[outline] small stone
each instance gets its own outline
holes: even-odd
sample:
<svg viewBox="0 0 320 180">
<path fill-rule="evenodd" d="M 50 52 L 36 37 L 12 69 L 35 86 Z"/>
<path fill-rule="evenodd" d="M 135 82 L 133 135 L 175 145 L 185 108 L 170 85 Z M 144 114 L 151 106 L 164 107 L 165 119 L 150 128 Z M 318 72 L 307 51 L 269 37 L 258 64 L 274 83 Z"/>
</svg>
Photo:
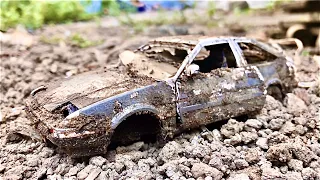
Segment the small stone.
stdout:
<svg viewBox="0 0 320 180">
<path fill-rule="evenodd" d="M 238 159 L 234 160 L 235 165 L 237 169 L 243 169 L 249 166 L 248 162 L 243 159 Z"/>
<path fill-rule="evenodd" d="M 159 156 L 162 160 L 166 162 L 172 160 L 174 158 L 179 158 L 179 157 L 178 153 L 181 152 L 182 149 L 180 144 L 174 141 L 170 141 L 172 142 L 167 143 L 161 150 L 159 154 Z"/>
<path fill-rule="evenodd" d="M 287 109 L 288 109 L 291 114 L 292 112 L 292 114 L 297 116 L 304 112 L 308 109 L 304 101 L 302 100 L 298 97 L 292 93 L 288 93 L 286 99 L 285 97 L 284 103 L 287 107 Z"/>
<path fill-rule="evenodd" d="M 296 158 L 297 159 L 302 161 L 305 166 L 308 166 L 310 162 L 314 159 L 316 159 L 317 156 L 307 147 L 303 144 L 299 144 L 299 142 L 295 142 L 295 144 L 292 148 L 292 151 Z"/>
<path fill-rule="evenodd" d="M 98 177 L 98 176 L 102 170 L 99 166 L 98 168 L 94 168 L 90 173 L 85 180 L 93 180 Z"/>
<path fill-rule="evenodd" d="M 280 168 L 280 172 L 284 174 L 288 172 L 288 166 L 281 166 Z"/>
<path fill-rule="evenodd" d="M 303 180 L 301 174 L 301 172 L 288 171 L 285 175 L 286 179 L 295 180 Z"/>
<path fill-rule="evenodd" d="M 294 123 L 300 125 L 304 126 L 308 121 L 308 119 L 303 117 L 295 117 L 294 119 Z"/>
<path fill-rule="evenodd" d="M 259 161 L 259 153 L 257 149 L 255 148 L 251 148 L 247 150 L 245 154 L 245 160 L 249 163 L 255 163 Z"/>
<path fill-rule="evenodd" d="M 241 133 L 240 132 L 241 138 L 245 145 L 246 144 L 250 143 L 254 141 L 258 138 L 258 137 L 257 133 L 247 132 L 242 132 Z"/>
<path fill-rule="evenodd" d="M 213 158 L 209 161 L 209 165 L 218 169 L 219 169 L 223 166 L 223 162 L 222 162 L 221 158 L 220 158 L 216 156 L 212 157 Z"/>
<path fill-rule="evenodd" d="M 33 159 L 29 161 L 28 162 L 28 166 L 29 166 L 33 167 L 38 166 L 38 159 Z"/>
<path fill-rule="evenodd" d="M 303 168 L 302 171 L 302 178 L 305 180 L 315 179 L 319 178 L 318 173 L 316 171 L 309 167 L 305 168 Z"/>
<path fill-rule="evenodd" d="M 53 149 L 47 147 L 43 147 L 41 153 L 40 151 L 39 156 L 44 157 L 42 158 L 47 158 L 53 155 L 54 151 Z"/>
<path fill-rule="evenodd" d="M 106 162 L 106 159 L 101 156 L 97 156 L 90 158 L 89 163 L 90 164 L 100 167 Z"/>
<path fill-rule="evenodd" d="M 223 125 L 220 131 L 222 135 L 228 138 L 231 138 L 231 136 L 236 135 L 234 134 L 238 133 L 243 130 L 244 124 L 243 122 L 238 122 L 238 121 L 234 119 L 230 119 L 227 124 Z"/>
<path fill-rule="evenodd" d="M 222 140 L 222 136 L 219 130 L 215 129 L 212 131 L 212 134 L 213 138 L 217 141 L 221 141 Z"/>
<path fill-rule="evenodd" d="M 265 108 L 268 110 L 281 109 L 282 107 L 282 103 L 272 97 L 273 96 L 267 95 L 266 97 L 266 101 Z"/>
<path fill-rule="evenodd" d="M 238 134 L 235 134 L 235 135 L 231 137 L 230 142 L 231 145 L 235 145 L 240 143 L 242 140 L 240 134 L 236 133 Z"/>
<path fill-rule="evenodd" d="M 87 178 L 89 174 L 92 170 L 94 167 L 94 166 L 90 164 L 87 166 L 78 173 L 77 176 L 78 179 L 83 179 Z"/>
<path fill-rule="evenodd" d="M 244 173 L 239 173 L 241 174 L 231 174 L 229 178 L 226 180 L 250 180 L 249 176 L 248 175 Z"/>
<path fill-rule="evenodd" d="M 268 138 L 268 145 L 270 146 L 275 145 L 281 143 L 288 142 L 289 139 L 288 136 L 285 135 L 277 131 L 274 132 L 268 135 L 270 136 L 266 137 Z"/>
<path fill-rule="evenodd" d="M 223 173 L 215 168 L 209 166 L 209 165 L 202 163 L 195 163 L 192 167 L 191 171 L 194 177 L 197 178 L 201 177 L 210 176 L 214 178 L 214 180 L 222 179 Z"/>
<path fill-rule="evenodd" d="M 295 159 L 291 159 L 288 163 L 288 167 L 293 170 L 296 171 L 301 171 L 303 168 L 303 162 L 299 160 Z"/>
<path fill-rule="evenodd" d="M 236 150 L 239 151 L 243 150 L 242 149 L 242 147 L 240 146 L 236 146 Z"/>
<path fill-rule="evenodd" d="M 14 177 L 15 176 L 20 178 L 17 179 L 22 179 L 24 171 L 25 171 L 26 167 L 22 165 L 18 165 L 18 166 L 13 167 L 5 172 L 4 175 L 5 177 L 9 177 L 10 176 Z M 13 178 L 15 179 L 17 178 Z"/>
<path fill-rule="evenodd" d="M 282 126 L 285 121 L 285 120 L 277 118 L 278 119 L 272 119 L 269 123 L 269 128 L 272 130 L 279 130 Z"/>
<path fill-rule="evenodd" d="M 224 139 L 223 143 L 226 144 L 232 145 L 231 144 L 231 139 Z"/>
<path fill-rule="evenodd" d="M 262 149 L 266 150 L 267 148 L 268 150 L 268 138 L 262 137 L 264 138 L 258 138 L 257 142 L 256 140 L 256 145 Z"/>
<path fill-rule="evenodd" d="M 271 168 L 266 168 L 262 169 L 262 179 L 267 180 L 281 179 L 285 179 L 285 176 L 279 171 L 275 169 Z"/>
<path fill-rule="evenodd" d="M 73 176 L 77 174 L 79 170 L 80 169 L 76 166 L 72 166 L 74 167 L 70 168 L 69 172 L 64 176 Z"/>
<path fill-rule="evenodd" d="M 302 126 L 302 125 L 298 125 L 295 127 L 295 131 L 300 135 L 304 135 L 306 131 L 305 127 Z"/>
<path fill-rule="evenodd" d="M 290 145 L 286 143 L 280 143 L 282 144 L 275 145 L 270 147 L 267 152 L 266 158 L 271 161 L 274 162 L 288 162 L 292 159 L 292 155 Z"/>
<path fill-rule="evenodd" d="M 311 144 L 308 146 L 311 151 L 318 156 L 320 156 L 320 144 L 318 143 L 314 144 Z"/>
<path fill-rule="evenodd" d="M 103 180 L 108 179 L 108 172 L 107 171 L 104 171 L 100 172 L 100 173 L 96 180 Z"/>
<path fill-rule="evenodd" d="M 245 126 L 251 127 L 256 129 L 260 129 L 262 126 L 262 124 L 259 120 L 255 119 L 249 119 L 245 122 Z"/>
<path fill-rule="evenodd" d="M 295 127 L 294 124 L 289 121 L 286 121 L 288 122 L 284 122 L 286 123 L 281 127 L 280 132 L 284 134 L 291 134 L 295 131 Z"/>
<path fill-rule="evenodd" d="M 53 169 L 52 168 L 48 168 L 46 174 L 49 175 L 53 175 Z"/>
<path fill-rule="evenodd" d="M 52 64 L 50 68 L 50 72 L 55 73 L 56 73 L 58 69 L 58 65 L 55 63 L 53 64 Z"/>
</svg>

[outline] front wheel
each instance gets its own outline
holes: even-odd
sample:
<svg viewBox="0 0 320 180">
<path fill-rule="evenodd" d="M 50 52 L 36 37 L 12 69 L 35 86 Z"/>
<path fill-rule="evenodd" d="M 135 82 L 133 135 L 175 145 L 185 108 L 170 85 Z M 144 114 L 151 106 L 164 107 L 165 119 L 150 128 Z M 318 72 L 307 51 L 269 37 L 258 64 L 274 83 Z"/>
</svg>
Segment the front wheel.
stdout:
<svg viewBox="0 0 320 180">
<path fill-rule="evenodd" d="M 267 90 L 267 94 L 273 97 L 277 100 L 281 102 L 283 101 L 283 94 L 280 87 L 279 87 L 275 85 L 272 85 L 268 87 Z"/>
</svg>

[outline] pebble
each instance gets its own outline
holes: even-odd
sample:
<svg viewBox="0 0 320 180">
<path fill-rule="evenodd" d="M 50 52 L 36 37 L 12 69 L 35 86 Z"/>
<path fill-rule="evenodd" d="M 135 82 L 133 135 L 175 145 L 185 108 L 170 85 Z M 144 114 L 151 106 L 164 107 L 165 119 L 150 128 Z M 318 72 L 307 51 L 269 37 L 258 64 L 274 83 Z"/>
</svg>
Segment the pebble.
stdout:
<svg viewBox="0 0 320 180">
<path fill-rule="evenodd" d="M 265 150 L 269 149 L 268 148 L 268 138 L 263 138 L 265 137 L 261 138 L 258 138 L 256 142 L 256 145 L 262 149 Z"/>
</svg>

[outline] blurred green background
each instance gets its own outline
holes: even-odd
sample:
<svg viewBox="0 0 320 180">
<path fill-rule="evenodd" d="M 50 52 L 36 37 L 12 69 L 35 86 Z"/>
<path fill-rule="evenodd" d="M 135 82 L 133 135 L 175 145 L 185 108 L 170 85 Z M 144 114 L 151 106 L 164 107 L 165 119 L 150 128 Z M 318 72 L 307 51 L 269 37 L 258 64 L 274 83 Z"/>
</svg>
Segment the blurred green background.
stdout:
<svg viewBox="0 0 320 180">
<path fill-rule="evenodd" d="M 89 20 L 100 16 L 104 14 L 117 15 L 120 13 L 120 8 L 118 3 L 114 0 L 102 1 L 101 5 L 99 12 L 89 13 L 84 9 L 94 1 L 87 0 L 77 1 L 55 1 L 51 0 L 47 1 L 31 0 L 26 0 L 24 1 L 0 1 L 1 5 L 1 17 L 0 30 L 5 32 L 8 28 L 16 26 L 18 24 L 24 25 L 27 28 L 32 29 L 41 27 L 44 24 L 66 23 L 70 22 L 84 20 Z"/>
</svg>

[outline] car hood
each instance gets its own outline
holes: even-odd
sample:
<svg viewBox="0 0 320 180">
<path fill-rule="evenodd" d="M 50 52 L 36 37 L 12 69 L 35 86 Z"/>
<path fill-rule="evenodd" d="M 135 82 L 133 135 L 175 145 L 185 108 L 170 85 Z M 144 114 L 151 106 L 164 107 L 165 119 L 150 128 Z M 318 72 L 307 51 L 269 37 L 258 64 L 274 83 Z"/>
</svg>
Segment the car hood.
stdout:
<svg viewBox="0 0 320 180">
<path fill-rule="evenodd" d="M 39 105 L 43 107 L 48 111 L 52 111 L 56 109 L 66 103 L 71 103 L 80 109 L 93 103 L 98 101 L 109 97 L 115 95 L 137 88 L 152 84 L 154 81 L 153 79 L 146 77 L 137 77 L 133 78 L 128 75 L 125 71 L 113 70 L 107 70 L 105 71 L 101 71 L 89 72 L 81 74 L 68 78 L 45 85 L 46 89 L 35 94 L 34 97 Z"/>
</svg>

